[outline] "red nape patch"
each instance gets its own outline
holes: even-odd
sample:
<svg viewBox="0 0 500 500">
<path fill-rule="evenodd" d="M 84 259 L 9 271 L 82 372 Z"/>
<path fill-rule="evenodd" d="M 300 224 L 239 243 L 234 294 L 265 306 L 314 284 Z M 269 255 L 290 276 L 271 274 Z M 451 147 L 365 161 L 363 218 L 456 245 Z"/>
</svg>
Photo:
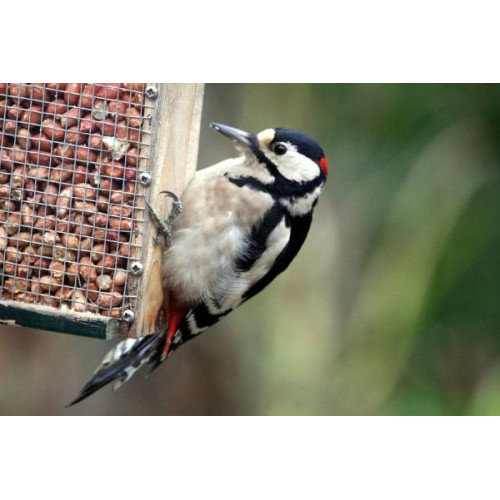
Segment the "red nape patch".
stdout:
<svg viewBox="0 0 500 500">
<path fill-rule="evenodd" d="M 326 157 L 324 155 L 318 162 L 318 164 L 321 170 L 324 174 L 324 175 L 328 175 L 329 171 L 328 162 Z"/>
</svg>

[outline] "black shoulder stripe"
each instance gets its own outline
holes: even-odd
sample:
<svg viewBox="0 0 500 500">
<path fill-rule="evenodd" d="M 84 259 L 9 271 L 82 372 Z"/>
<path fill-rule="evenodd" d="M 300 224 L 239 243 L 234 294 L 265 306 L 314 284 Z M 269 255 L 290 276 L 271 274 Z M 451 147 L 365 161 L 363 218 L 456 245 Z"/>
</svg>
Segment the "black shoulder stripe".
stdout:
<svg viewBox="0 0 500 500">
<path fill-rule="evenodd" d="M 245 176 L 233 178 L 226 174 L 226 176 L 230 182 L 234 184 L 239 187 L 248 187 L 254 190 L 264 192 L 268 192 L 268 186 L 257 179 L 249 176 Z"/>
<path fill-rule="evenodd" d="M 312 214 L 310 213 L 302 217 L 289 218 L 291 232 L 288 244 L 277 258 L 269 273 L 267 274 L 244 294 L 244 300 L 248 300 L 266 287 L 270 283 L 281 273 L 286 269 L 297 254 L 302 246 L 307 236 L 312 220 Z"/>
<path fill-rule="evenodd" d="M 254 264 L 262 255 L 266 248 L 266 243 L 270 234 L 280 223 L 285 216 L 284 208 L 279 203 L 275 203 L 266 214 L 260 225 L 253 228 L 248 238 L 249 246 L 246 250 L 244 255 L 241 256 L 236 260 L 235 265 L 236 270 L 240 272 L 245 272 L 250 270 Z"/>
</svg>

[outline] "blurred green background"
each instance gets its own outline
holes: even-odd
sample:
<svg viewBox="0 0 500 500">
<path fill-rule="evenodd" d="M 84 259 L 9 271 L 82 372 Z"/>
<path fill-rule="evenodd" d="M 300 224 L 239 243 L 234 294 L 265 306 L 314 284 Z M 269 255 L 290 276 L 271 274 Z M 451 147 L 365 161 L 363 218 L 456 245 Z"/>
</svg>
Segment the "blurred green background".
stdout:
<svg viewBox="0 0 500 500">
<path fill-rule="evenodd" d="M 500 414 L 500 179 L 500 89 L 499 85 L 409 84 L 213 84 L 206 87 L 199 161 L 202 168 L 235 154 L 230 143 L 207 127 L 212 120 L 252 131 L 278 126 L 298 129 L 320 141 L 330 161 L 330 175 L 307 242 L 292 266 L 265 291 L 179 351 L 147 380 L 138 375 L 116 393 L 106 389 L 69 411 L 64 409 L 111 345 L 102 341 L 0 326 L 0 414 L 224 414 L 291 415 L 384 414 Z"/>
</svg>

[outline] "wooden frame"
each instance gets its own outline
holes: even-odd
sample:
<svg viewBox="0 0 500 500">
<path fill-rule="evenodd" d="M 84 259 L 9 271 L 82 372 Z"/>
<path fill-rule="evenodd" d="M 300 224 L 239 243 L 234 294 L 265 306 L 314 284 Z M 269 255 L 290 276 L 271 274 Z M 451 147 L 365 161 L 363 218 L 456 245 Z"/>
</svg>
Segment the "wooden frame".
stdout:
<svg viewBox="0 0 500 500">
<path fill-rule="evenodd" d="M 144 196 L 160 215 L 166 216 L 171 206 L 163 196 L 158 196 L 161 190 L 170 190 L 180 195 L 196 170 L 203 92 L 203 84 L 155 84 L 159 91 L 155 99 L 148 99 L 155 107 L 149 122 L 151 130 L 149 160 L 140 165 L 140 170 L 151 172 L 151 185 L 142 188 L 139 194 Z M 142 259 L 143 273 L 139 278 L 130 275 L 128 283 L 137 299 L 135 306 L 135 320 L 129 323 L 115 319 L 93 314 L 62 311 L 45 306 L 28 304 L 12 301 L 0 301 L 0 324 L 23 326 L 79 335 L 108 339 L 118 335 L 130 337 L 136 337 L 149 334 L 154 331 L 156 317 L 164 300 L 161 279 L 162 246 L 152 243 L 157 230 L 147 216 L 134 237 L 134 242 L 142 245 L 143 249 Z"/>
<path fill-rule="evenodd" d="M 160 191 L 167 190 L 180 194 L 194 174 L 196 168 L 203 93 L 203 84 L 169 84 L 161 87 L 156 104 L 156 112 L 162 119 L 156 120 L 152 136 L 150 165 L 151 165 L 152 182 L 149 188 L 149 203 L 161 217 L 167 217 L 171 205 L 164 196 L 159 195 Z M 122 324 L 121 335 L 136 337 L 153 333 L 157 316 L 164 300 L 161 279 L 162 245 L 144 244 L 145 253 L 143 259 L 144 269 L 134 321 L 128 329 L 126 324 Z M 146 242 L 151 241 L 156 234 L 156 227 L 151 223 L 145 226 L 142 237 Z"/>
</svg>

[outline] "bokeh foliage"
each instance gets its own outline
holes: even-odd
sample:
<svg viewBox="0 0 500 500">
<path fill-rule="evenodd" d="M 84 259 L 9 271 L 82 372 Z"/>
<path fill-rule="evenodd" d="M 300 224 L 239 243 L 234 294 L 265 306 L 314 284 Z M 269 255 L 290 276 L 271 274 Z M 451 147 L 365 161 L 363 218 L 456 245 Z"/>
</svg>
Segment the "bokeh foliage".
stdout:
<svg viewBox="0 0 500 500">
<path fill-rule="evenodd" d="M 277 124 L 306 130 L 323 144 L 332 161 L 331 173 L 309 242 L 293 269 L 275 285 L 275 289 L 232 320 L 247 331 L 245 339 L 256 335 L 248 326 L 253 316 L 278 316 L 270 331 L 267 349 L 247 360 L 249 373 L 259 365 L 263 390 L 259 410 L 264 413 L 419 414 L 499 413 L 497 390 L 500 337 L 499 227 L 495 220 L 500 213 L 499 166 L 500 87 L 493 85 L 291 85 L 283 86 L 247 85 L 239 88 L 239 96 L 249 96 L 240 107 L 240 122 L 253 129 Z M 257 330 L 270 329 L 264 320 Z"/>
</svg>

